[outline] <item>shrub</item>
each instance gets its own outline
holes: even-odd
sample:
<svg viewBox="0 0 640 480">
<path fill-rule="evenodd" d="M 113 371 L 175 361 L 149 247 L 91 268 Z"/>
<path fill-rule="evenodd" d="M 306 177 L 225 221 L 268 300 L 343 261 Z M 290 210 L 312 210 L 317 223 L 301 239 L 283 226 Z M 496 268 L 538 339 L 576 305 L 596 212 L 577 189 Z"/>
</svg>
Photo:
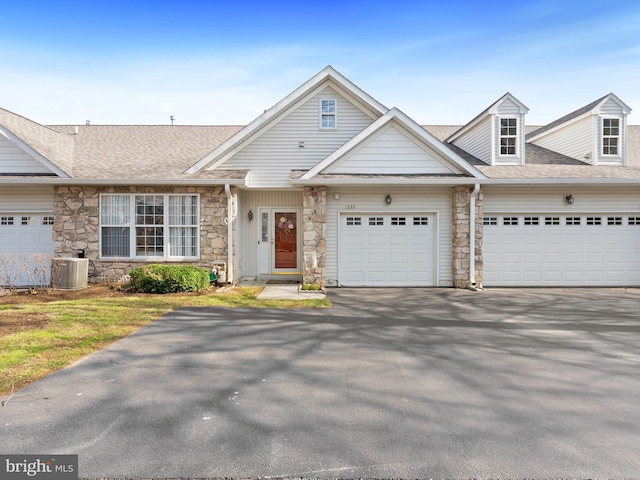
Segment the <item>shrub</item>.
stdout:
<svg viewBox="0 0 640 480">
<path fill-rule="evenodd" d="M 130 275 L 131 280 L 130 285 L 131 290 L 146 293 L 168 293 L 201 291 L 209 287 L 210 283 L 209 276 L 209 272 L 205 269 L 187 265 L 169 265 L 151 264 L 142 267 L 138 267 L 131 270 Z"/>
<path fill-rule="evenodd" d="M 301 288 L 301 290 L 306 291 L 317 291 L 321 290 L 320 286 L 317 284 L 303 284 Z"/>
</svg>

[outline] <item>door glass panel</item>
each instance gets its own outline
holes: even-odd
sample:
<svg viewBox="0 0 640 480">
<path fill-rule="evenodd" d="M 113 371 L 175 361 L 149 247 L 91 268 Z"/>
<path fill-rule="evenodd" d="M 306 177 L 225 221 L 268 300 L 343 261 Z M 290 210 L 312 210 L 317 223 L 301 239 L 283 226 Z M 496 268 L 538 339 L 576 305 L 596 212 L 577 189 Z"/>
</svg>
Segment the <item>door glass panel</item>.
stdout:
<svg viewBox="0 0 640 480">
<path fill-rule="evenodd" d="M 275 269 L 297 269 L 297 216 L 296 212 L 275 212 L 274 220 L 275 228 Z"/>
<path fill-rule="evenodd" d="M 263 212 L 261 216 L 261 242 L 266 243 L 268 243 L 269 239 L 269 233 L 268 212 Z"/>
</svg>

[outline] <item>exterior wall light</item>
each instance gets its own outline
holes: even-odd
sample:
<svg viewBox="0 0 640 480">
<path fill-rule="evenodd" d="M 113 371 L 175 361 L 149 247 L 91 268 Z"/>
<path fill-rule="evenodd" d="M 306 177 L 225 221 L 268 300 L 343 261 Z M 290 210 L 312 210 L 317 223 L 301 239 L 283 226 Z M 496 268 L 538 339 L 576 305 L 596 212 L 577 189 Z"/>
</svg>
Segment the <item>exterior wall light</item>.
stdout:
<svg viewBox="0 0 640 480">
<path fill-rule="evenodd" d="M 385 202 L 388 206 L 389 205 L 392 203 L 392 199 L 391 195 L 387 194 L 385 198 Z"/>
<path fill-rule="evenodd" d="M 253 219 L 253 215 L 254 217 L 252 210 L 249 210 L 248 215 L 248 219 L 250 223 Z"/>
<path fill-rule="evenodd" d="M 570 195 L 565 196 L 565 200 L 568 205 L 573 205 L 575 200 L 575 199 L 572 194 L 568 194 Z"/>
</svg>

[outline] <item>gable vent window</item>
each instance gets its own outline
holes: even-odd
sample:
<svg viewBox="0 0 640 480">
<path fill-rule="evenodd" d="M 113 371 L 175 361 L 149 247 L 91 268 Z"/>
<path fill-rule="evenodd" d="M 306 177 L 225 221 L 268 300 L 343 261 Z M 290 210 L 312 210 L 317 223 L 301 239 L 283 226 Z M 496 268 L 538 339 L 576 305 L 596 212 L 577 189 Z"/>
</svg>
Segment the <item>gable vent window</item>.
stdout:
<svg viewBox="0 0 640 480">
<path fill-rule="evenodd" d="M 14 217 L 3 216 L 1 217 L 0 218 L 0 225 L 14 225 Z"/>
<path fill-rule="evenodd" d="M 559 217 L 545 217 L 545 225 L 558 225 L 560 224 L 560 220 Z"/>
<path fill-rule="evenodd" d="M 320 102 L 320 129 L 336 129 L 337 122 L 336 121 L 336 116 L 337 110 L 336 105 L 337 103 L 335 99 L 321 99 Z"/>
<path fill-rule="evenodd" d="M 602 220 L 601 217 L 587 217 L 586 222 L 587 225 L 600 225 L 602 224 Z"/>
<path fill-rule="evenodd" d="M 406 217 L 391 217 L 391 225 L 402 226 L 406 225 Z"/>
<path fill-rule="evenodd" d="M 413 217 L 413 225 L 429 225 L 429 221 L 428 217 Z"/>
<path fill-rule="evenodd" d="M 346 225 L 349 226 L 358 226 L 362 225 L 362 221 L 361 217 L 347 217 L 346 220 Z"/>
<path fill-rule="evenodd" d="M 484 217 L 483 221 L 483 225 L 496 225 L 498 224 L 497 219 L 497 217 Z"/>
<path fill-rule="evenodd" d="M 608 217 L 607 221 L 607 225 L 622 225 L 622 217 Z"/>
<path fill-rule="evenodd" d="M 603 149 L 602 151 L 603 155 L 618 155 L 619 133 L 619 119 L 605 118 L 603 121 Z"/>
<path fill-rule="evenodd" d="M 539 225 L 539 217 L 524 217 L 524 225 Z"/>
<path fill-rule="evenodd" d="M 629 217 L 628 220 L 628 224 L 631 225 L 640 225 L 640 217 Z"/>
<path fill-rule="evenodd" d="M 500 121 L 500 155 L 516 155 L 517 131 L 517 118 L 502 118 Z"/>
<path fill-rule="evenodd" d="M 581 223 L 581 217 L 567 217 L 565 223 L 566 221 L 566 225 L 580 225 Z"/>
<path fill-rule="evenodd" d="M 380 226 L 384 225 L 384 218 L 382 217 L 369 217 L 369 225 L 372 226 Z"/>
<path fill-rule="evenodd" d="M 518 217 L 504 217 L 503 220 L 503 225 L 510 226 L 518 225 Z"/>
</svg>

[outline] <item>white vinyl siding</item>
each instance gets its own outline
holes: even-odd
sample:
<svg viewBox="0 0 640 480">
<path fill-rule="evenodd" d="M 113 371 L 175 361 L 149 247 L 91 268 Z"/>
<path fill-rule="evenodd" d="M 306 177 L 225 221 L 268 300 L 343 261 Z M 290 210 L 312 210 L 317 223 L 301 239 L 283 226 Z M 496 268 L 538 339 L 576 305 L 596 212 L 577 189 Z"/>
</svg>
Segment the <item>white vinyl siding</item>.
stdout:
<svg viewBox="0 0 640 480">
<path fill-rule="evenodd" d="M 42 164 L 5 137 L 0 134 L 0 174 L 51 174 L 52 172 Z"/>
<path fill-rule="evenodd" d="M 419 141 L 410 133 L 398 125 L 388 125 L 367 140 L 353 152 L 323 171 L 323 173 L 344 174 L 460 174 L 459 170 L 447 165 L 442 156 L 431 150 Z"/>
<path fill-rule="evenodd" d="M 593 157 L 598 152 L 593 152 L 594 144 L 593 138 L 594 130 L 594 120 L 589 116 L 550 133 L 532 142 L 534 144 L 562 154 L 588 163 L 594 163 Z M 591 154 L 591 158 L 587 157 Z"/>
<path fill-rule="evenodd" d="M 326 260 L 327 286 L 336 286 L 338 281 L 339 243 L 339 222 L 341 213 L 357 216 L 367 215 L 367 222 L 370 213 L 374 216 L 390 215 L 393 211 L 413 220 L 413 212 L 420 216 L 432 216 L 435 223 L 433 226 L 437 235 L 433 242 L 438 254 L 435 260 L 435 286 L 452 286 L 452 234 L 451 191 L 450 187 L 409 187 L 401 189 L 391 189 L 382 190 L 378 187 L 364 188 L 336 188 L 328 188 L 327 197 Z M 388 193 L 392 198 L 392 203 L 388 206 L 384 200 Z M 333 199 L 336 192 L 341 197 L 337 200 Z"/>
<path fill-rule="evenodd" d="M 18 186 L 12 185 L 2 185 L 0 188 L 0 212 L 53 212 L 54 190 L 53 186 L 38 186 L 22 185 Z"/>
<path fill-rule="evenodd" d="M 258 214 L 259 207 L 294 207 L 299 208 L 303 206 L 302 191 L 298 190 L 258 190 L 241 190 L 239 194 L 239 215 L 237 243 L 239 261 L 238 268 L 238 277 L 243 276 L 254 277 L 258 275 L 258 245 L 260 221 Z M 250 210 L 254 218 L 249 223 L 248 216 Z"/>
<path fill-rule="evenodd" d="M 453 144 L 461 148 L 472 155 L 485 162 L 491 164 L 492 159 L 491 126 L 491 117 L 488 117 L 472 130 L 453 142 Z"/>
<path fill-rule="evenodd" d="M 286 115 L 222 165 L 219 169 L 251 169 L 249 181 L 250 187 L 280 188 L 291 187 L 290 178 L 292 170 L 306 170 L 311 168 L 373 122 L 373 118 L 330 87 L 326 87 L 308 99 L 294 110 Z M 339 106 L 339 116 L 338 129 L 318 129 L 318 105 L 322 98 L 335 98 Z M 300 147 L 300 142 L 304 142 L 304 147 Z"/>
</svg>

